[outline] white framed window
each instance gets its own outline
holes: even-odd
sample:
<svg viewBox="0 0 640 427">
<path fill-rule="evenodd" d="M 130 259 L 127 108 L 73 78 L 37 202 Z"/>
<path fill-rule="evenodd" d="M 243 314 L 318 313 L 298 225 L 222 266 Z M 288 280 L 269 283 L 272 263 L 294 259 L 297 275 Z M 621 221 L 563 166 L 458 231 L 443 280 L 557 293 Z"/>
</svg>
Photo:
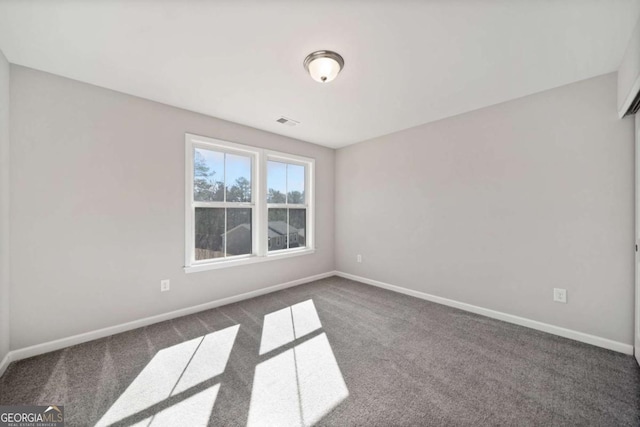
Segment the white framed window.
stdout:
<svg viewBox="0 0 640 427">
<path fill-rule="evenodd" d="M 267 208 L 268 226 L 267 231 L 270 241 L 269 252 L 282 251 L 306 247 L 308 230 L 307 224 L 311 222 L 311 212 L 309 208 L 307 183 L 311 181 L 308 175 L 311 169 L 308 162 L 288 156 L 284 156 L 278 153 L 266 152 L 267 172 Z"/>
<path fill-rule="evenodd" d="M 185 231 L 185 272 L 200 271 L 311 253 L 314 251 L 314 159 L 277 152 L 195 135 L 186 134 Z"/>
</svg>

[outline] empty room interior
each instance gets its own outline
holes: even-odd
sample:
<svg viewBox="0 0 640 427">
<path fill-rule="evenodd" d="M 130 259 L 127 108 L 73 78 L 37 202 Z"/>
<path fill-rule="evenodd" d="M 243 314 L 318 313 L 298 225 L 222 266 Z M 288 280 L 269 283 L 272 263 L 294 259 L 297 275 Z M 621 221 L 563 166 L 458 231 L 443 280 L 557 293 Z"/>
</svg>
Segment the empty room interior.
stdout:
<svg viewBox="0 0 640 427">
<path fill-rule="evenodd" d="M 345 1 L 169 0 L 0 0 L 0 426 L 612 426 L 640 426 L 639 186 L 640 98 L 640 0 L 398 0 Z"/>
</svg>

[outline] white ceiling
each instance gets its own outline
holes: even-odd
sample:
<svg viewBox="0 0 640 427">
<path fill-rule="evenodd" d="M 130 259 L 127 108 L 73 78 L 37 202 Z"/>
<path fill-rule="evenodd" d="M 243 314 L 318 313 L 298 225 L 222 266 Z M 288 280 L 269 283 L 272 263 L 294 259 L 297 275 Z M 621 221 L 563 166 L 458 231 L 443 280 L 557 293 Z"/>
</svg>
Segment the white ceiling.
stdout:
<svg viewBox="0 0 640 427">
<path fill-rule="evenodd" d="M 640 11 L 640 0 L 577 0 L 305 1 L 295 0 L 177 1 L 147 0 L 125 1 L 1 1 L 0 6 L 0 48 L 11 62 L 292 137 L 332 147 L 338 147 L 616 70 Z M 335 50 L 345 58 L 345 68 L 335 81 L 324 85 L 315 82 L 305 73 L 302 63 L 308 53 L 321 49 Z M 275 123 L 281 115 L 302 122 L 296 128 Z"/>
</svg>

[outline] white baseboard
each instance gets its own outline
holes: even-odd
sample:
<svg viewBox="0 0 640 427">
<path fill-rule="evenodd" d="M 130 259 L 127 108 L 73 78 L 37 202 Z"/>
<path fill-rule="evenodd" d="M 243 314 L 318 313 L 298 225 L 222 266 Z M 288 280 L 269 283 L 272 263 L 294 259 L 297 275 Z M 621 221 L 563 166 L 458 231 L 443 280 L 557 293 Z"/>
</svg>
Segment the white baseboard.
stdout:
<svg viewBox="0 0 640 427">
<path fill-rule="evenodd" d="M 623 343 L 525 318 L 441 297 L 338 271 L 331 271 L 226 298 L 174 311 L 84 333 L 24 348 L 11 351 L 0 361 L 0 376 L 2 376 L 11 362 L 31 357 L 75 345 L 157 323 L 237 302 L 336 275 L 345 278 L 437 303 L 496 319 L 556 335 L 626 354 L 633 355 L 633 346 Z"/>
<path fill-rule="evenodd" d="M 8 366 L 12 361 L 11 356 L 11 352 L 8 352 L 5 356 L 0 363 L 0 377 L 3 375 L 6 370 Z"/>
<path fill-rule="evenodd" d="M 336 271 L 337 276 L 349 279 L 371 285 L 444 305 L 492 318 L 552 334 L 604 348 L 632 356 L 635 348 L 631 345 L 557 326 L 477 306 L 417 291 L 362 277 L 347 273 Z"/>
<path fill-rule="evenodd" d="M 334 271 L 307 277 L 233 296 L 182 309 L 121 324 L 64 338 L 11 351 L 5 357 L 0 364 L 0 377 L 11 362 L 35 356 L 101 338 L 172 319 L 226 305 L 295 286 L 336 275 Z"/>
</svg>

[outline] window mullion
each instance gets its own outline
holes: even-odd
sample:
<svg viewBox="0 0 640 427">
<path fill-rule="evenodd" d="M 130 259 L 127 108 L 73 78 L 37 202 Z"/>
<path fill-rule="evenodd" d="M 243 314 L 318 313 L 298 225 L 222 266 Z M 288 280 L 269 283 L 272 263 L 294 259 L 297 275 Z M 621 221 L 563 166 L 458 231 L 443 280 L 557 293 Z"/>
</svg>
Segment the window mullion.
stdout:
<svg viewBox="0 0 640 427">
<path fill-rule="evenodd" d="M 268 208 L 281 209 L 304 209 L 308 208 L 308 204 L 276 204 L 270 203 L 266 205 Z"/>
<path fill-rule="evenodd" d="M 267 182 L 267 161 L 266 156 L 263 151 L 260 151 L 256 160 L 258 162 L 258 168 L 257 179 L 258 185 L 256 199 L 258 214 L 258 224 L 256 236 L 257 236 L 258 254 L 260 256 L 265 256 L 268 251 L 268 227 Z"/>
<path fill-rule="evenodd" d="M 195 149 L 187 134 L 185 137 L 185 159 L 186 163 L 185 172 L 185 185 L 186 189 L 185 194 L 186 203 L 185 214 L 185 267 L 191 265 L 195 259 L 195 238 L 194 234 L 195 224 L 195 209 L 193 206 L 194 180 L 194 155 Z"/>
<path fill-rule="evenodd" d="M 228 206 L 230 205 L 224 202 L 203 202 L 197 201 L 192 203 L 192 208 L 224 208 Z"/>
<path fill-rule="evenodd" d="M 252 208 L 254 207 L 254 203 L 244 202 L 225 202 L 223 206 L 221 207 L 234 208 Z"/>
<path fill-rule="evenodd" d="M 286 235 L 285 237 L 286 241 L 286 245 L 287 249 L 290 249 L 289 234 L 290 236 L 290 226 L 289 209 L 286 209 Z"/>
<path fill-rule="evenodd" d="M 223 257 L 227 259 L 227 242 L 228 238 L 227 231 L 228 220 L 227 217 L 227 208 L 225 208 L 224 211 L 224 234 L 223 243 L 224 241 L 223 250 Z"/>
</svg>

